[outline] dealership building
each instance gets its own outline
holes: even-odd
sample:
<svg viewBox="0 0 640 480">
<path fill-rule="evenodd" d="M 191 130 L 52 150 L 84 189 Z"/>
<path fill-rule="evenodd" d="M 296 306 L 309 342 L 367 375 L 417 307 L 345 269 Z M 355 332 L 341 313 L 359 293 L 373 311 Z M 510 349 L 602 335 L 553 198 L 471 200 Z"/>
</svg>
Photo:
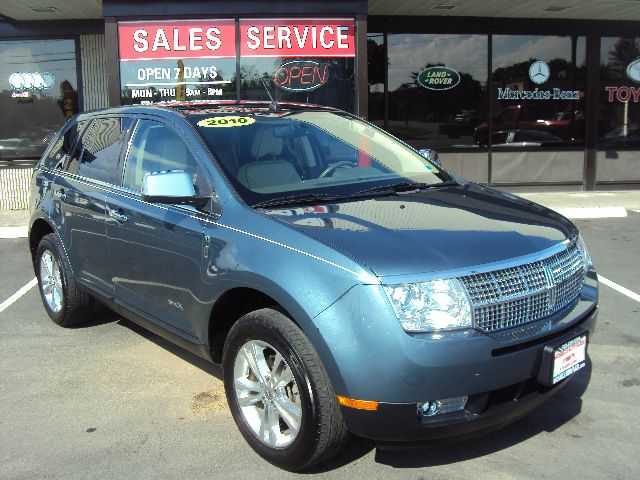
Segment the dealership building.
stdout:
<svg viewBox="0 0 640 480">
<path fill-rule="evenodd" d="M 436 149 L 444 166 L 470 180 L 513 190 L 606 190 L 640 187 L 640 2 L 632 0 L 542 0 L 537 2 L 452 0 L 261 1 L 3 0 L 0 6 L 0 160 L 5 165 L 38 157 L 55 131 L 74 113 L 108 106 L 172 101 L 269 100 L 269 92 L 276 100 L 327 105 L 350 111 L 380 126 L 414 147 Z"/>
</svg>

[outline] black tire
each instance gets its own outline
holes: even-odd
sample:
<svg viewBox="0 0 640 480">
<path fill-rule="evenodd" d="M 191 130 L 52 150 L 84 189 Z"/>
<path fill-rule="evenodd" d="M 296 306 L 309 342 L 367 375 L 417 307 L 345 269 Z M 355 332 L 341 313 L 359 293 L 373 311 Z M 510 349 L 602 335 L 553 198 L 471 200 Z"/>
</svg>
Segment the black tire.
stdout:
<svg viewBox="0 0 640 480">
<path fill-rule="evenodd" d="M 236 424 L 247 442 L 257 453 L 272 464 L 290 471 L 299 471 L 328 460 L 338 452 L 349 437 L 334 391 L 328 379 L 327 373 L 311 343 L 296 324 L 280 312 L 266 308 L 243 315 L 232 327 L 225 342 L 223 362 L 225 390 L 229 405 Z M 251 340 L 263 341 L 274 347 L 282 356 L 290 368 L 298 385 L 310 388 L 298 388 L 302 413 L 301 425 L 296 437 L 290 445 L 283 448 L 274 448 L 263 442 L 253 431 L 242 414 L 234 386 L 234 366 L 241 347 Z"/>
<path fill-rule="evenodd" d="M 87 321 L 94 309 L 94 302 L 90 295 L 79 289 L 59 238 L 55 233 L 44 235 L 38 246 L 35 259 L 35 267 L 40 293 L 44 308 L 51 319 L 57 324 L 63 327 L 71 327 Z M 50 251 L 57 264 L 60 272 L 63 293 L 61 309 L 57 312 L 53 310 L 46 300 L 43 285 L 41 271 L 41 257 Z"/>
</svg>

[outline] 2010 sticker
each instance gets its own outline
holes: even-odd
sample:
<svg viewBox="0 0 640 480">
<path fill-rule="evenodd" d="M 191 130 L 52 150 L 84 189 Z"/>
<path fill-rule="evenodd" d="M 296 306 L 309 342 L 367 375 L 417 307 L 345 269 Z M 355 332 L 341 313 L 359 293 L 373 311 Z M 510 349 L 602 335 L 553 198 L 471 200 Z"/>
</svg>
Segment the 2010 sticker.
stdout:
<svg viewBox="0 0 640 480">
<path fill-rule="evenodd" d="M 197 123 L 198 126 L 203 127 L 209 128 L 213 127 L 218 128 L 224 128 L 250 125 L 255 123 L 255 118 L 250 117 L 238 116 L 220 116 L 218 117 L 212 117 L 201 120 Z"/>
</svg>

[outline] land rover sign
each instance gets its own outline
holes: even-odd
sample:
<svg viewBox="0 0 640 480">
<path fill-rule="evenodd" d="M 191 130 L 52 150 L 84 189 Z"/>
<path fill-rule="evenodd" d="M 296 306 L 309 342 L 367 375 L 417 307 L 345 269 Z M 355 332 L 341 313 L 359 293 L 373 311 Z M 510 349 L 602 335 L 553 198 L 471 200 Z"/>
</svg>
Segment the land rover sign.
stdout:
<svg viewBox="0 0 640 480">
<path fill-rule="evenodd" d="M 423 87 L 432 90 L 447 90 L 455 87 L 460 81 L 460 76 L 458 72 L 450 68 L 442 66 L 436 66 L 427 68 L 421 71 L 417 77 L 417 82 Z"/>
</svg>

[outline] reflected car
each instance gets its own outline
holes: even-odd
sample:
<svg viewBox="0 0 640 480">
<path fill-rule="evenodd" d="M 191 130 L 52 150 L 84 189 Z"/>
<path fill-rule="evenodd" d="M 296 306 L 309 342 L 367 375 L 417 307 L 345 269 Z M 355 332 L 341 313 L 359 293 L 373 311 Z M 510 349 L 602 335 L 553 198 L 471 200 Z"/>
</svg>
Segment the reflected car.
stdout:
<svg viewBox="0 0 640 480">
<path fill-rule="evenodd" d="M 548 133 L 571 143 L 579 140 L 584 137 L 584 116 L 581 110 L 576 110 L 573 115 L 557 114 L 548 111 L 548 107 L 534 104 L 511 105 L 501 110 L 493 119 L 493 130 L 506 131 L 516 130 L 539 131 Z M 488 136 L 488 122 L 483 122 L 475 128 L 473 135 L 474 143 L 486 147 Z"/>
<path fill-rule="evenodd" d="M 41 145 L 29 138 L 8 138 L 4 139 L 0 139 L 0 159 L 11 160 L 15 159 L 38 158 L 42 153 L 46 145 Z"/>
<path fill-rule="evenodd" d="M 598 280 L 586 247 L 575 225 L 556 212 L 517 197 L 461 179 L 377 127 L 345 112 L 321 106 L 256 102 L 225 102 L 121 107 L 80 114 L 65 125 L 44 154 L 32 178 L 29 247 L 45 311 L 58 325 L 69 327 L 91 319 L 99 303 L 209 361 L 221 364 L 228 405 L 241 434 L 259 455 L 282 468 L 296 472 L 332 458 L 352 434 L 396 447 L 424 441 L 464 438 L 497 429 L 530 412 L 558 392 L 588 363 L 587 346 L 595 327 L 598 310 Z M 146 381 L 142 365 L 139 381 Z"/>
<path fill-rule="evenodd" d="M 501 131 L 495 132 L 492 136 L 492 147 L 507 147 L 520 148 L 531 147 L 554 146 L 566 146 L 567 142 L 560 138 L 547 132 L 532 130 L 511 130 L 507 131 Z"/>
</svg>

